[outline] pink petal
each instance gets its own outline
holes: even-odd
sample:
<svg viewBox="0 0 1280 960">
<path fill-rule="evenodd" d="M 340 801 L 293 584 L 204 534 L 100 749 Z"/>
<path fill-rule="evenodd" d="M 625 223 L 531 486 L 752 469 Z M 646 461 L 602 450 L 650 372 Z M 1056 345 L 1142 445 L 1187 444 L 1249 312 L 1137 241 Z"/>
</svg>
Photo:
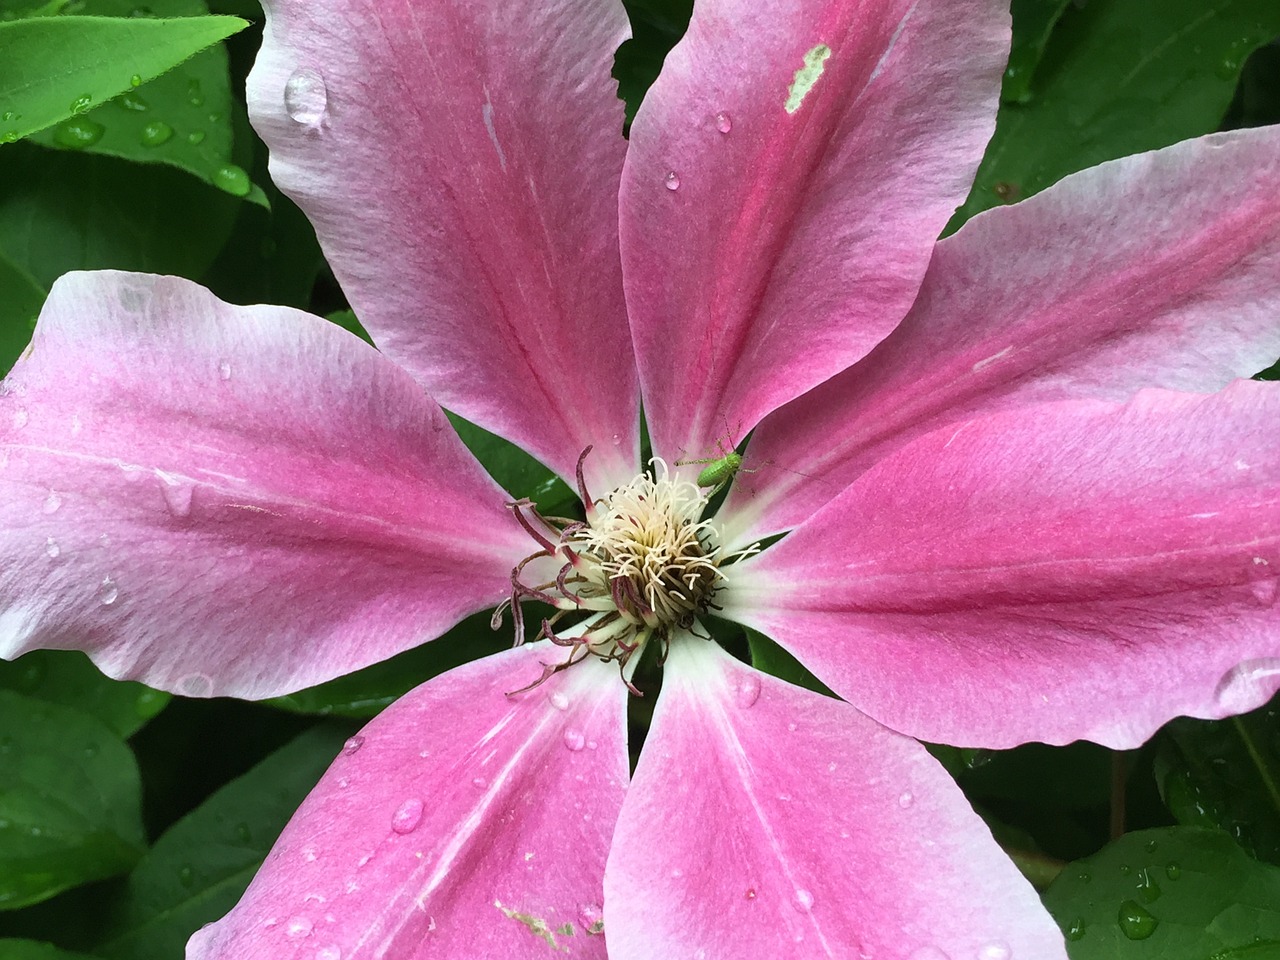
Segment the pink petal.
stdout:
<svg viewBox="0 0 1280 960">
<path fill-rule="evenodd" d="M 1260 706 L 1280 685 L 1280 609 L 1276 604 L 1280 562 L 1280 451 L 1274 429 L 1280 418 L 1280 386 L 1241 380 L 1218 395 L 1204 396 L 1145 390 L 1124 406 L 1097 401 L 1072 401 L 1005 413 L 931 434 L 894 453 L 766 553 L 742 564 L 725 599 L 725 615 L 760 629 L 783 644 L 837 693 L 891 728 L 920 738 L 966 746 L 1007 747 L 1033 739 L 1059 744 L 1085 738 L 1118 748 L 1136 747 L 1172 716 L 1220 717 Z"/>
<path fill-rule="evenodd" d="M 901 320 L 913 300 L 939 231 L 965 196 L 991 131 L 1009 38 L 1007 4 L 988 0 L 796 0 L 767 4 L 746 0 L 698 2 L 687 35 L 668 56 L 633 125 L 621 193 L 621 230 L 628 303 L 654 451 L 665 457 L 706 455 L 727 432 L 734 442 L 764 415 L 862 357 Z M 797 74 L 808 62 L 823 71 L 802 98 Z"/>
<path fill-rule="evenodd" d="M 1062 937 L 1032 889 L 998 848 L 955 784 L 920 745 L 877 724 L 849 706 L 753 671 L 713 645 L 687 637 L 673 644 L 654 720 L 620 817 L 605 876 L 605 919 L 612 960 L 773 960 L 876 957 L 918 960 L 1019 957 L 1066 960 Z"/>
<path fill-rule="evenodd" d="M 437 636 L 460 618 L 500 601 L 509 590 L 510 568 L 531 546 L 503 505 L 504 496 L 460 443 L 441 412 L 409 376 L 358 339 L 321 319 L 285 308 L 229 306 L 189 280 L 118 273 L 78 273 L 58 280 L 45 306 L 31 348 L 0 388 L 0 655 L 10 659 L 34 647 L 83 648 L 106 673 L 189 695 L 269 696 L 328 680 Z"/>
<path fill-rule="evenodd" d="M 457 2 L 268 0 L 264 42 L 248 86 L 253 125 L 271 148 L 271 176 L 307 213 L 355 311 L 380 348 L 411 371 L 441 404 L 520 445 L 570 478 L 582 449 L 596 445 L 587 467 L 606 489 L 634 476 L 638 455 L 638 393 L 626 324 L 617 238 L 617 190 L 624 153 L 623 109 L 609 75 L 615 50 L 628 34 L 626 14 L 617 0 L 554 0 L 544 3 Z"/>
<path fill-rule="evenodd" d="M 906 320 L 866 360 L 767 418 L 753 438 L 751 463 L 761 466 L 761 475 L 738 489 L 729 505 L 744 540 L 798 524 L 876 461 L 915 437 L 957 420 L 1035 402 L 1076 396 L 1123 400 L 1145 385 L 1208 393 L 1272 364 L 1280 352 L 1280 126 L 1220 134 L 1091 168 L 1022 203 L 981 214 L 937 247 L 920 298 Z"/>
<path fill-rule="evenodd" d="M 316 960 L 371 958 L 410 960 L 445 957 L 538 958 L 559 954 L 605 960 L 605 944 L 599 930 L 604 862 L 628 778 L 625 689 L 614 667 L 589 659 L 522 695 L 506 695 L 540 677 L 542 660 L 563 660 L 565 652 L 544 641 L 489 657 L 436 677 L 396 702 L 354 737 L 292 819 L 241 901 L 225 918 L 199 931 L 188 944 L 187 960 Z"/>
</svg>

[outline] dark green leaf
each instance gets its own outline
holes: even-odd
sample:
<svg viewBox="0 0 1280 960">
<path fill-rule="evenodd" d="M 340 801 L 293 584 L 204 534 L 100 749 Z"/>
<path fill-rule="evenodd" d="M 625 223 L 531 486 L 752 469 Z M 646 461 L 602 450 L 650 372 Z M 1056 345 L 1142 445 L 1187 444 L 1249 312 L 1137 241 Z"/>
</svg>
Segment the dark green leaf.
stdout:
<svg viewBox="0 0 1280 960">
<path fill-rule="evenodd" d="M 396 699 L 427 680 L 457 666 L 509 647 L 512 641 L 508 617 L 506 629 L 495 631 L 490 627 L 490 613 L 483 613 L 468 618 L 440 638 L 354 673 L 296 693 L 265 702 L 292 712 L 360 718 L 372 717 Z"/>
<path fill-rule="evenodd" d="M 114 681 L 103 675 L 84 654 L 76 651 L 42 651 L 32 652 L 13 662 L 0 661 L 0 689 L 9 689 L 27 696 L 75 708 L 96 718 L 121 738 L 128 738 L 165 707 L 171 698 L 169 694 L 149 688 L 139 683 Z"/>
<path fill-rule="evenodd" d="M 0 960 L 97 960 L 87 954 L 64 951 L 48 943 L 30 940 L 0 939 Z"/>
<path fill-rule="evenodd" d="M 6 54 L 0 61 L 0 143 L 8 143 L 68 118 L 87 120 L 84 115 L 92 108 L 163 73 L 199 51 L 247 27 L 247 21 L 234 17 L 195 17 L 167 20 L 120 17 L 67 16 L 0 21 L 0 47 Z M 93 141 L 94 127 L 82 122 L 78 132 L 82 139 Z"/>
<path fill-rule="evenodd" d="M 1068 866 L 1044 894 L 1045 903 L 1068 937 L 1071 960 L 1204 960 L 1266 940 L 1280 940 L 1280 868 L 1251 860 L 1221 831 L 1176 827 L 1127 834 L 1095 855 Z"/>
<path fill-rule="evenodd" d="M 30 275 L 0 254 L 0 376 L 7 372 L 29 342 L 45 293 Z"/>
<path fill-rule="evenodd" d="M 1164 0 L 1156 10 L 1148 0 L 1110 0 L 1069 7 L 1052 34 L 1031 85 L 1029 102 L 1002 104 L 995 131 L 970 196 L 953 221 L 952 229 L 982 209 L 1031 196 L 1072 172 L 1115 158 L 1152 149 L 1217 129 L 1234 94 L 1242 63 L 1251 51 L 1280 34 L 1280 5 L 1271 0 Z"/>
<path fill-rule="evenodd" d="M 185 942 L 195 930 L 225 914 L 239 898 L 284 825 L 336 755 L 346 735 L 345 731 L 323 727 L 308 731 L 217 792 L 163 834 L 130 875 L 109 927 L 95 951 L 110 960 L 174 960 L 183 956 Z"/>
<path fill-rule="evenodd" d="M 452 424 L 466 445 L 495 480 L 515 498 L 527 497 L 533 500 L 544 514 L 562 512 L 576 501 L 575 493 L 549 469 L 517 446 L 446 410 Z"/>
<path fill-rule="evenodd" d="M 1156 773 L 1167 808 L 1181 824 L 1218 827 L 1233 835 L 1250 855 L 1280 865 L 1280 707 L 1272 705 L 1251 713 L 1215 722 L 1178 718 L 1161 731 Z"/>
<path fill-rule="evenodd" d="M 991 798 L 1037 804 L 1061 810 L 1106 806 L 1109 802 L 1112 753 L 1105 748 L 1086 742 L 1077 742 L 1062 748 L 1035 743 L 1004 751 L 968 751 L 970 759 L 960 779 L 966 794 L 972 797 Z"/>
<path fill-rule="evenodd" d="M 0 149 L 0 253 L 47 290 L 58 276 L 71 270 L 110 268 L 199 277 L 210 265 L 230 233 L 240 204 L 236 199 L 200 183 L 173 168 L 158 166 L 144 168 L 115 158 L 50 151 L 23 142 Z"/>
<path fill-rule="evenodd" d="M 73 886 L 115 875 L 129 869 L 142 853 L 143 836 L 138 769 L 130 750 L 105 726 L 93 717 L 73 709 L 0 690 L 0 787 L 0 908 L 10 909 L 43 900 Z"/>
<path fill-rule="evenodd" d="M 220 44 L 189 59 L 163 75 L 137 89 L 132 88 L 99 107 L 29 138 L 48 147 L 101 153 L 143 163 L 165 163 L 182 169 L 213 185 L 266 207 L 266 196 L 260 188 L 252 187 L 246 171 L 233 162 L 233 104 L 226 49 Z M 158 16 L 180 18 L 182 23 L 200 19 L 209 11 L 203 0 L 151 0 L 150 9 Z M 100 17 L 126 17 L 135 0 L 89 0 L 85 11 Z M 82 128 L 92 132 L 91 138 L 67 134 Z"/>
<path fill-rule="evenodd" d="M 750 628 L 745 628 L 749 646 L 752 665 L 757 669 L 799 686 L 830 696 L 835 695 L 786 650 L 770 638 Z"/>
<path fill-rule="evenodd" d="M 1012 0 L 1013 40 L 1002 89 L 1002 99 L 1013 102 L 1026 102 L 1030 97 L 1030 84 L 1052 30 L 1071 0 Z"/>
</svg>

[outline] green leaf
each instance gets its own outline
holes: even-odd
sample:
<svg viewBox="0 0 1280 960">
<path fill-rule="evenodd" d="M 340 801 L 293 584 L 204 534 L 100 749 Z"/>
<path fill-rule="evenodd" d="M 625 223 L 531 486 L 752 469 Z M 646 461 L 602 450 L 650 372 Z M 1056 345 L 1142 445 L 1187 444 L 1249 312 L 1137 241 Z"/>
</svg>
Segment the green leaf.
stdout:
<svg viewBox="0 0 1280 960">
<path fill-rule="evenodd" d="M 495 480 L 515 498 L 527 497 L 533 500 L 544 514 L 560 513 L 576 501 L 576 495 L 557 475 L 519 447 L 450 412 L 445 412 L 465 444 Z"/>
<path fill-rule="evenodd" d="M 71 887 L 127 871 L 142 853 L 143 835 L 140 808 L 140 781 L 133 755 L 112 731 L 96 719 L 73 709 L 0 690 L 0 788 L 0 908 L 11 909 L 40 901 Z"/>
<path fill-rule="evenodd" d="M 0 61 L 0 143 L 8 143 L 69 118 L 88 119 L 82 116 L 94 107 L 164 73 L 192 55 L 248 26 L 247 22 L 237 17 L 211 16 L 161 20 L 121 17 L 66 16 L 0 21 L 0 47 L 6 54 Z M 82 123 L 78 134 L 87 141 L 94 139 L 93 127 Z"/>
<path fill-rule="evenodd" d="M 111 924 L 94 951 L 111 960 L 172 960 L 183 956 L 184 943 L 197 928 L 224 915 L 240 897 L 284 825 L 341 748 L 347 731 L 326 726 L 309 730 L 218 791 L 162 835 L 129 876 Z"/>
<path fill-rule="evenodd" d="M 96 668 L 85 654 L 75 651 L 42 650 L 29 653 L 13 662 L 0 661 L 0 689 L 8 689 L 30 697 L 75 708 L 98 719 L 122 739 L 129 737 L 163 709 L 171 699 L 170 695 L 135 682 L 122 682 L 109 679 Z"/>
<path fill-rule="evenodd" d="M 950 230 L 985 208 L 1031 196 L 1070 173 L 1110 159 L 1155 148 L 1217 129 L 1235 92 L 1241 66 L 1248 54 L 1280 33 L 1280 5 L 1270 0 L 1164 0 L 1156 12 L 1148 0 L 1112 0 L 1069 6 L 1051 36 L 1030 86 L 1028 103 L 1004 103 L 970 197 L 953 220 Z"/>
<path fill-rule="evenodd" d="M 1065 810 L 1107 806 L 1110 798 L 1112 753 L 1105 748 L 1088 742 L 1079 741 L 1066 746 L 1054 747 L 1036 743 L 1027 744 L 1010 750 L 970 752 L 970 760 L 960 778 L 961 785 L 969 797 L 994 798 Z"/>
<path fill-rule="evenodd" d="M 770 638 L 750 628 L 744 628 L 747 636 L 752 665 L 757 669 L 796 685 L 830 696 L 836 696 L 786 650 Z"/>
<path fill-rule="evenodd" d="M 1206 721 L 1179 717 L 1161 730 L 1156 775 L 1167 808 L 1181 824 L 1215 827 L 1228 831 L 1252 856 L 1280 865 L 1280 706 L 1270 705 L 1251 713 L 1219 721 Z"/>
<path fill-rule="evenodd" d="M 1128 833 L 1095 855 L 1068 866 L 1044 894 L 1045 904 L 1068 936 L 1068 951 L 1073 960 L 1209 960 L 1262 942 L 1280 940 L 1280 868 L 1250 860 L 1223 832 L 1182 827 Z"/>
<path fill-rule="evenodd" d="M 495 631 L 490 627 L 490 614 L 486 612 L 468 618 L 439 638 L 359 671 L 293 694 L 268 700 L 268 704 L 296 713 L 364 718 L 374 716 L 396 699 L 427 680 L 455 667 L 510 647 L 512 639 L 509 616 L 506 629 Z"/>
<path fill-rule="evenodd" d="M 199 277 L 212 262 L 230 233 L 241 204 L 237 200 L 169 167 L 153 166 L 140 175 L 138 166 L 115 158 L 49 151 L 22 142 L 0 149 L 0 253 L 47 291 L 57 277 L 70 270 L 110 268 Z"/>
<path fill-rule="evenodd" d="M 31 276 L 6 257 L 0 254 L 0 377 L 8 371 L 29 342 L 45 293 Z"/>
<path fill-rule="evenodd" d="M 1030 99 L 1030 84 L 1052 30 L 1071 0 L 1012 0 L 1013 39 L 1002 88 L 1002 99 L 1011 102 L 1025 102 Z"/>
<path fill-rule="evenodd" d="M 233 161 L 233 102 L 226 49 L 220 44 L 189 59 L 139 89 L 132 88 L 82 116 L 73 117 L 58 126 L 33 135 L 30 139 L 47 147 L 101 153 L 141 163 L 170 164 L 236 196 L 243 196 L 266 208 L 266 193 L 251 184 L 248 174 Z M 152 0 L 151 8 L 158 16 L 182 18 L 183 23 L 207 19 L 208 8 L 202 0 Z M 135 0 L 88 0 L 87 11 L 100 17 L 127 17 Z"/>
<path fill-rule="evenodd" d="M 5 960 L 97 960 L 87 954 L 64 951 L 51 944 L 34 940 L 0 939 L 0 959 Z"/>
</svg>

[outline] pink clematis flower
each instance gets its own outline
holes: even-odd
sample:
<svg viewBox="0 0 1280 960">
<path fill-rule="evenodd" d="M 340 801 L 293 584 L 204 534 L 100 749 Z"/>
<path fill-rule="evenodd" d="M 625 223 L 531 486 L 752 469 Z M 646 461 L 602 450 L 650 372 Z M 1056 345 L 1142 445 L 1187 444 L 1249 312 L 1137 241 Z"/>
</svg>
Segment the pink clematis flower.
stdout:
<svg viewBox="0 0 1280 960">
<path fill-rule="evenodd" d="M 442 674 L 400 699 L 352 739 L 293 819 L 236 909 L 191 939 L 191 960 L 498 958 L 1048 960 L 1066 957 L 1061 934 L 943 770 L 913 738 L 998 749 L 1033 740 L 1136 746 L 1172 715 L 1219 717 L 1262 704 L 1277 688 L 1280 550 L 1280 390 L 1245 378 L 1280 354 L 1280 135 L 1275 128 L 1219 135 L 1097 167 L 933 242 L 967 189 L 992 127 L 1009 28 L 999 0 L 703 0 L 624 141 L 609 66 L 628 25 L 615 0 L 269 0 L 265 44 L 249 84 L 254 123 L 271 148 L 273 177 L 308 211 L 339 279 L 381 353 L 319 319 L 285 308 L 228 306 L 186 280 L 111 273 L 69 275 L 57 284 L 0 401 L 0 655 L 48 646 L 86 649 L 105 672 L 193 696 L 269 697 L 342 675 L 422 642 L 509 596 L 550 600 L 565 615 L 522 646 Z M 512 508 L 451 431 L 436 401 L 524 447 L 584 491 L 585 521 L 543 521 L 528 504 Z M 712 611 L 774 637 L 844 700 L 820 696 L 753 670 L 698 634 Z M 627 768 L 625 677 L 645 644 L 667 651 L 662 692 L 634 777 Z M 710 458 L 755 427 L 747 462 L 714 519 L 687 458 Z M 658 465 L 644 475 L 638 448 L 641 395 Z"/>
</svg>

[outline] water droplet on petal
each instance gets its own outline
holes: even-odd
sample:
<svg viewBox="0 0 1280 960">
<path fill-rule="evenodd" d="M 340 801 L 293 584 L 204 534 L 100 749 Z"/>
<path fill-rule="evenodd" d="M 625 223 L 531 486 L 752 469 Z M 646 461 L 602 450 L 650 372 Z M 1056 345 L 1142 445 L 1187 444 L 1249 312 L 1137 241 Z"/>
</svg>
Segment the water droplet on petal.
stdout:
<svg viewBox="0 0 1280 960">
<path fill-rule="evenodd" d="M 411 798 L 404 801 L 395 812 L 392 818 L 392 829 L 399 834 L 407 834 L 413 832 L 421 823 L 424 813 L 424 804 L 420 799 Z"/>
<path fill-rule="evenodd" d="M 219 379 L 225 382 L 231 380 L 232 371 L 231 364 L 227 361 L 224 360 L 219 362 L 218 367 L 218 371 Z"/>
<path fill-rule="evenodd" d="M 897 802 L 899 807 L 903 809 L 909 808 L 914 802 L 914 794 L 909 790 L 905 790 L 899 796 Z"/>
<path fill-rule="evenodd" d="M 759 677 L 753 674 L 745 674 L 737 682 L 734 693 L 734 698 L 737 705 L 744 709 L 749 708 L 755 704 L 759 698 L 761 689 L 761 683 Z"/>
<path fill-rule="evenodd" d="M 797 909 L 803 912 L 808 912 L 812 909 L 814 902 L 813 894 L 809 891 L 803 888 L 797 888 L 794 895 L 794 903 Z"/>
<path fill-rule="evenodd" d="M 565 745 L 569 750 L 574 752 L 581 751 L 585 745 L 585 737 L 582 732 L 574 729 L 569 729 L 564 734 L 563 740 Z"/>
<path fill-rule="evenodd" d="M 558 690 L 549 694 L 548 698 L 553 707 L 562 711 L 567 709 L 569 705 L 569 701 L 566 695 Z"/>
<path fill-rule="evenodd" d="M 288 921 L 285 927 L 285 936 L 290 939 L 303 939 L 307 937 L 312 933 L 313 925 L 309 919 L 299 916 L 295 916 Z"/>
<path fill-rule="evenodd" d="M 341 960 L 342 955 L 341 950 L 336 944 L 331 944 L 319 949 L 315 955 L 315 960 Z"/>
<path fill-rule="evenodd" d="M 150 122 L 143 127 L 140 136 L 140 141 L 143 146 L 150 147 L 156 147 L 162 145 L 170 140 L 174 134 L 173 128 L 163 121 L 156 120 Z"/>
<path fill-rule="evenodd" d="M 721 112 L 716 115 L 715 120 L 716 127 L 719 132 L 723 134 L 727 134 L 731 132 L 733 124 L 730 115 L 725 112 Z"/>
<path fill-rule="evenodd" d="M 157 469 L 154 473 L 160 482 L 161 490 L 166 506 L 174 518 L 184 518 L 190 515 L 194 491 L 194 485 L 184 478 L 174 476 Z"/>
<path fill-rule="evenodd" d="M 1153 934 L 1158 925 L 1158 921 L 1143 907 L 1132 900 L 1127 900 L 1121 905 L 1118 915 L 1118 924 L 1124 936 L 1131 940 L 1145 940 Z"/>
<path fill-rule="evenodd" d="M 212 183 L 221 190 L 234 196 L 241 197 L 247 196 L 252 191 L 252 183 L 246 171 L 233 164 L 225 164 L 214 171 L 211 177 Z"/>
<path fill-rule="evenodd" d="M 1011 948 L 1004 941 L 992 941 L 981 947 L 978 952 L 978 960 L 1011 960 L 1012 954 Z"/>
<path fill-rule="evenodd" d="M 212 678 L 205 674 L 197 672 L 181 676 L 177 682 L 177 690 L 181 695 L 191 698 L 207 698 L 212 696 L 214 684 Z"/>
<path fill-rule="evenodd" d="M 677 173 L 673 170 L 668 172 L 664 178 L 664 182 L 667 189 L 671 191 L 675 191 L 679 189 L 681 181 Z"/>
<path fill-rule="evenodd" d="M 361 735 L 358 734 L 351 737 L 344 742 L 341 752 L 345 755 L 354 755 L 363 745 L 366 739 Z"/>
<path fill-rule="evenodd" d="M 579 907 L 579 917 L 583 925 L 587 927 L 589 931 L 592 926 L 602 922 L 602 908 L 596 904 L 584 904 Z"/>
<path fill-rule="evenodd" d="M 285 84 L 284 99 L 286 112 L 295 122 L 308 126 L 315 126 L 324 118 L 327 108 L 327 89 L 323 78 L 317 71 L 305 68 L 295 71 Z"/>
<path fill-rule="evenodd" d="M 119 594 L 118 588 L 116 583 L 109 575 L 102 580 L 97 592 L 97 598 L 102 605 L 107 606 L 114 604 L 118 598 Z"/>
<path fill-rule="evenodd" d="M 472 781 L 473 786 L 483 790 L 488 784 L 486 779 L 482 777 L 475 777 Z"/>
<path fill-rule="evenodd" d="M 1280 593 L 1280 579 L 1274 577 L 1270 579 L 1255 581 L 1251 586 L 1252 593 L 1259 603 L 1266 607 L 1274 606 Z"/>
<path fill-rule="evenodd" d="M 61 555 L 61 548 L 57 541 L 52 537 L 48 537 L 46 541 L 45 551 L 47 556 L 54 560 Z"/>
<path fill-rule="evenodd" d="M 24 408 L 19 408 L 15 413 L 13 419 L 14 428 L 21 428 L 27 425 L 29 421 L 29 412 Z"/>
<path fill-rule="evenodd" d="M 1260 658 L 1240 663 L 1225 674 L 1215 690 L 1215 697 L 1218 707 L 1226 713 L 1233 714 L 1243 713 L 1253 709 L 1269 698 L 1271 689 L 1280 678 L 1280 658 Z"/>
</svg>

